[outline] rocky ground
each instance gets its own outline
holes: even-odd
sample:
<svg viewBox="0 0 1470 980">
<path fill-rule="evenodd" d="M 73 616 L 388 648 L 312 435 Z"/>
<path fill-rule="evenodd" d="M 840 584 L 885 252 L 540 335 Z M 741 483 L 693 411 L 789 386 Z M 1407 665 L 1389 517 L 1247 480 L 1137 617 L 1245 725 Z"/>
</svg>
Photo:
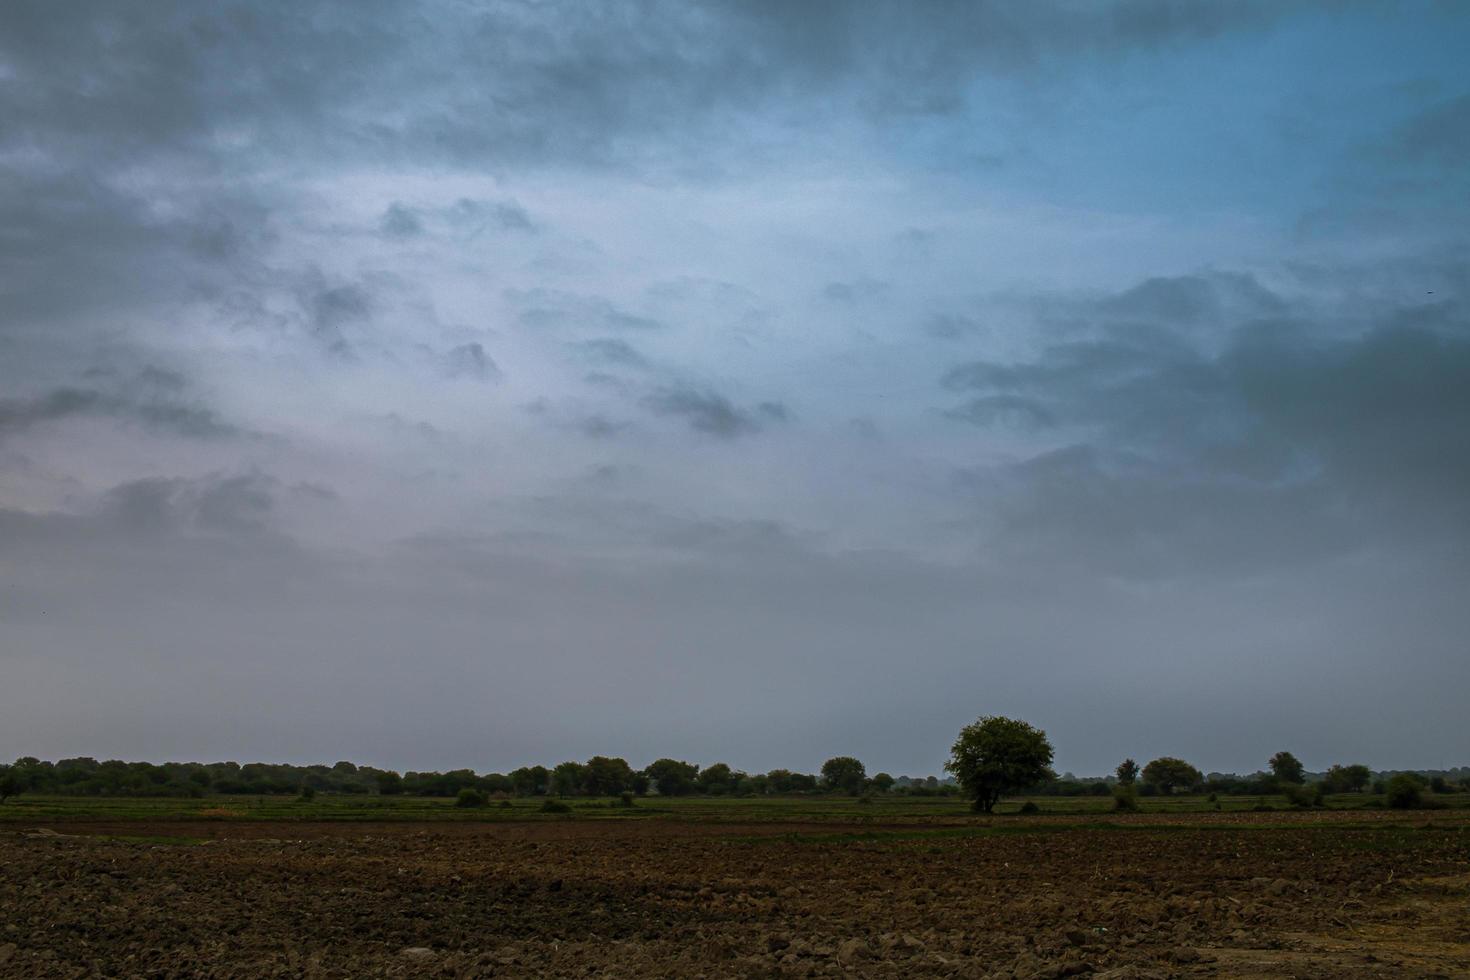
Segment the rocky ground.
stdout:
<svg viewBox="0 0 1470 980">
<path fill-rule="evenodd" d="M 0 830 L 0 977 L 442 976 L 777 977 L 793 976 L 1016 977 L 1470 977 L 1470 833 L 1463 818 L 1213 823 L 1203 816 L 1164 827 L 1029 824 L 1014 818 L 988 825 L 994 831 L 823 827 L 798 834 L 781 825 L 562 822 L 516 825 L 74 824 Z"/>
</svg>

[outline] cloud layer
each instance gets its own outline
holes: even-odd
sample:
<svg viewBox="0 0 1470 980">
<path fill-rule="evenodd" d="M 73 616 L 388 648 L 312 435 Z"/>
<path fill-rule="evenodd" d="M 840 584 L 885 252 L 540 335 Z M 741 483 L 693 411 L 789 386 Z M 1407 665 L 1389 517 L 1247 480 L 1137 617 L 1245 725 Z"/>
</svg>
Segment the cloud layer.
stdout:
<svg viewBox="0 0 1470 980">
<path fill-rule="evenodd" d="M 1446 5 L 1117 3 L 1098 4 L 771 4 L 223 4 L 7 4 L 0 17 L 0 535 L 0 742 L 36 756 L 242 757 L 488 769 L 602 753 L 811 768 L 832 754 L 859 754 L 874 770 L 936 772 L 955 730 L 981 713 L 1018 713 L 1052 732 L 1062 768 L 1100 773 L 1123 756 L 1184 755 L 1207 769 L 1251 769 L 1285 746 L 1309 764 L 1458 765 L 1470 748 L 1459 714 L 1470 556 L 1470 158 L 1465 15 Z"/>
</svg>

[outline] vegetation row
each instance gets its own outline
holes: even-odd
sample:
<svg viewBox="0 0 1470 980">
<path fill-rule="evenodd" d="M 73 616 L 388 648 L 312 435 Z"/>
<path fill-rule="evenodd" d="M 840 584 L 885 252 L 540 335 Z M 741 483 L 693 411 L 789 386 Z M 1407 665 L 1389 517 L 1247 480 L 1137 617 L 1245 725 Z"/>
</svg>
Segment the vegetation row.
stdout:
<svg viewBox="0 0 1470 980">
<path fill-rule="evenodd" d="M 1295 806 L 1321 805 L 1324 795 L 1370 791 L 1385 797 L 1391 806 L 1416 807 L 1434 804 L 1431 793 L 1470 792 L 1470 768 L 1429 772 L 1375 772 L 1361 764 L 1338 764 L 1321 773 L 1309 773 L 1290 751 L 1276 752 L 1266 770 L 1243 775 L 1201 772 L 1183 759 L 1162 756 L 1142 766 L 1129 758 L 1104 777 L 1058 776 L 1051 768 L 1053 749 L 1044 732 L 1020 720 L 991 716 L 964 728 L 952 748 L 947 779 L 869 774 L 861 761 L 849 755 L 828 759 L 816 775 L 781 769 L 751 775 L 721 762 L 705 767 L 666 757 L 637 770 L 621 757 L 595 756 L 585 762 L 525 766 L 508 773 L 390 771 L 341 761 L 332 766 L 249 763 L 153 763 L 75 758 L 50 762 L 28 757 L 0 767 L 0 803 L 21 792 L 84 796 L 157 796 L 202 797 L 208 794 L 291 795 L 310 797 L 317 793 L 455 798 L 464 806 L 484 805 L 491 797 L 633 797 L 651 794 L 666 796 L 868 795 L 967 796 L 978 810 L 990 813 L 1004 796 L 1111 796 L 1118 810 L 1136 809 L 1138 797 L 1192 793 L 1219 795 L 1283 795 Z"/>
</svg>

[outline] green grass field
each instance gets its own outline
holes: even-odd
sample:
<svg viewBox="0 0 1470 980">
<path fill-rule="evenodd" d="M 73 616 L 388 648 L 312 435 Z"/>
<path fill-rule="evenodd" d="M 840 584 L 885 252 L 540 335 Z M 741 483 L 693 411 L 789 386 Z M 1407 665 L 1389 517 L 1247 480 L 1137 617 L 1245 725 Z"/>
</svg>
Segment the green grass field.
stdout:
<svg viewBox="0 0 1470 980">
<path fill-rule="evenodd" d="M 876 797 L 869 801 L 840 797 L 719 797 L 639 798 L 631 808 L 607 799 L 569 799 L 570 814 L 541 813 L 541 799 L 515 799 L 481 808 L 459 808 L 448 798 L 319 795 L 311 802 L 273 796 L 212 796 L 200 799 L 67 797 L 22 794 L 0 805 L 0 823 L 40 823 L 70 820 L 118 821 L 143 820 L 354 821 L 473 821 L 484 822 L 573 819 L 624 820 L 663 819 L 718 822 L 957 823 L 974 818 L 966 802 L 958 798 Z M 1139 814 L 1234 813 L 1250 811 L 1263 803 L 1282 813 L 1293 810 L 1282 797 L 1220 797 L 1218 805 L 1201 796 L 1140 798 Z M 1113 816 L 1111 797 L 1034 797 L 1041 816 Z M 1383 799 L 1366 793 L 1327 797 L 1328 810 L 1381 809 Z M 1433 797 L 1435 802 L 1454 809 L 1470 808 L 1470 793 Z M 1026 799 L 1007 799 L 997 810 L 997 815 L 1015 815 Z"/>
</svg>

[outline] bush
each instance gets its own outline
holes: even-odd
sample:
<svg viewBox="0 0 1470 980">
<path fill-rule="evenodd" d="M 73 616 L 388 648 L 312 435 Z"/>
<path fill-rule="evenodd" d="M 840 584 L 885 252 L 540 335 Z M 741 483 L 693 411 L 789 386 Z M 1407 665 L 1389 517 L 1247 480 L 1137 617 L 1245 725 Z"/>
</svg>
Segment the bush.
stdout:
<svg viewBox="0 0 1470 980">
<path fill-rule="evenodd" d="M 312 787 L 308 785 L 303 785 L 297 798 L 297 802 L 310 802 L 315 798 L 316 790 Z M 199 788 L 195 787 L 196 791 Z"/>
<path fill-rule="evenodd" d="M 502 799 L 499 804 L 500 808 L 505 809 L 512 808 L 513 805 L 509 799 Z"/>
<path fill-rule="evenodd" d="M 1019 812 L 1025 815 L 1040 813 L 1040 809 L 1034 801 L 1027 800 L 1021 807 Z"/>
<path fill-rule="evenodd" d="M 1323 805 L 1323 788 L 1321 783 L 1309 785 L 1282 784 L 1281 789 L 1282 794 L 1293 807 L 1300 808 L 1318 807 Z"/>
<path fill-rule="evenodd" d="M 1422 807 L 1422 784 L 1418 778 L 1409 773 L 1400 773 L 1389 780 L 1386 787 L 1387 806 L 1398 809 L 1414 809 Z"/>
<path fill-rule="evenodd" d="M 626 792 L 621 793 L 619 799 L 619 805 L 623 807 L 632 807 L 635 805 L 633 793 L 624 791 Z"/>
<path fill-rule="evenodd" d="M 469 808 L 482 807 L 487 805 L 488 799 L 486 795 L 472 788 L 467 787 L 460 790 L 456 798 L 455 806 Z"/>
<path fill-rule="evenodd" d="M 1114 810 L 1122 812 L 1136 812 L 1138 808 L 1137 794 L 1134 784 L 1119 784 L 1115 789 L 1113 794 L 1114 802 Z"/>
<path fill-rule="evenodd" d="M 551 799 L 547 799 L 540 808 L 542 812 L 551 813 L 567 813 L 571 812 L 571 808 L 566 804 L 557 800 Z"/>
</svg>

